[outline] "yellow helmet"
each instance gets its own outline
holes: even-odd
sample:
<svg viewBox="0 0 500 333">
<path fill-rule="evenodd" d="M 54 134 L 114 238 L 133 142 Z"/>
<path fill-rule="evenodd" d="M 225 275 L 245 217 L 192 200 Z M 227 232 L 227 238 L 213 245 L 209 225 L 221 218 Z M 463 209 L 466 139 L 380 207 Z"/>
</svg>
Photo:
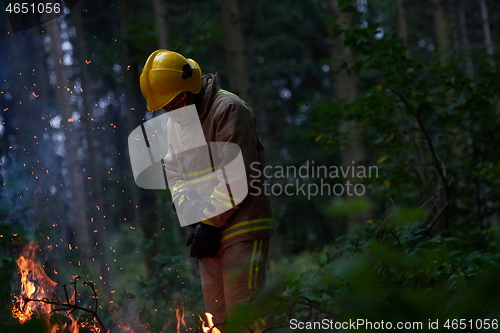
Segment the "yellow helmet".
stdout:
<svg viewBox="0 0 500 333">
<path fill-rule="evenodd" d="M 179 94 L 186 91 L 196 94 L 200 92 L 202 83 L 202 79 L 201 70 L 198 64 L 192 59 L 187 59 L 179 53 L 161 49 L 154 52 L 148 57 L 140 77 L 140 85 L 141 91 L 147 102 L 147 110 L 152 111 L 160 109 L 169 103 Z"/>
</svg>

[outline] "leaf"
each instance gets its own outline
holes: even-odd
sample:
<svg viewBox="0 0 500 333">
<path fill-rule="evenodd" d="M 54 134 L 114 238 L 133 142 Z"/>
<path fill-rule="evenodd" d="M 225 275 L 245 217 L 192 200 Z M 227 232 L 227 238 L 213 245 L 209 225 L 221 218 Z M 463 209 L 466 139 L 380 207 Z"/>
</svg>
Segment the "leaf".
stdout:
<svg viewBox="0 0 500 333">
<path fill-rule="evenodd" d="M 393 139 L 394 139 L 395 136 L 394 133 L 391 133 L 391 135 L 387 137 L 384 141 L 384 143 L 388 143 L 389 142 Z"/>
<path fill-rule="evenodd" d="M 424 212 L 422 210 L 415 208 L 403 208 L 399 206 L 395 206 L 392 210 L 393 221 L 397 223 L 408 223 L 419 220 L 422 220 L 424 216 Z"/>
<path fill-rule="evenodd" d="M 354 197 L 348 200 L 341 198 L 335 199 L 330 206 L 326 207 L 325 212 L 327 215 L 334 216 L 360 215 L 362 215 L 370 209 L 370 204 L 369 200 L 365 197 L 361 196 L 362 197 Z"/>
<path fill-rule="evenodd" d="M 384 163 L 387 159 L 389 155 L 385 155 L 381 157 L 380 157 L 378 161 L 380 163 Z"/>
</svg>

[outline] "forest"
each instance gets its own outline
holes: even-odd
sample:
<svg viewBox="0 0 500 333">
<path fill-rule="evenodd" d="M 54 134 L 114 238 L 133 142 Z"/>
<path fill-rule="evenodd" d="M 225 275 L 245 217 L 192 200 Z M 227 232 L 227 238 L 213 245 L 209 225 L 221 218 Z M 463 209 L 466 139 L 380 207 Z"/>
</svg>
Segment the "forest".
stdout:
<svg viewBox="0 0 500 333">
<path fill-rule="evenodd" d="M 130 162 L 129 133 L 164 112 L 147 110 L 139 79 L 148 56 L 157 49 L 171 50 L 196 60 L 204 74 L 218 73 L 218 85 L 242 98 L 254 111 L 258 134 L 265 148 L 266 195 L 271 202 L 274 232 L 270 242 L 265 284 L 252 303 L 237 306 L 226 332 L 239 332 L 236 325 L 246 325 L 250 332 L 337 332 L 393 330 L 484 332 L 500 331 L 500 148 L 500 49 L 500 2 L 495 0 L 297 0 L 280 1 L 200 0 L 92 0 L 4 1 L 0 21 L 0 333 L 64 332 L 99 333 L 221 332 L 205 313 L 198 260 L 191 257 L 185 242 L 192 228 L 180 227 L 169 189 L 151 190 L 137 186 Z M 249 313 L 257 311 L 266 321 L 264 327 L 251 329 Z"/>
</svg>

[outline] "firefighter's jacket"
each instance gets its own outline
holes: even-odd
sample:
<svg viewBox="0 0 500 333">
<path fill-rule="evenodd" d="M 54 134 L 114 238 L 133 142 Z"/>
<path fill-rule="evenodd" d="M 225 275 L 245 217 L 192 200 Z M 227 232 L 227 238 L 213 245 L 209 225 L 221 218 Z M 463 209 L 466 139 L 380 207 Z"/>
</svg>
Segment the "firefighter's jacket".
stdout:
<svg viewBox="0 0 500 333">
<path fill-rule="evenodd" d="M 256 121 L 252 110 L 244 101 L 234 94 L 219 88 L 216 84 L 217 74 L 208 74 L 203 77 L 201 93 L 202 99 L 197 110 L 202 133 L 201 138 L 191 137 L 183 137 L 178 144 L 183 147 L 170 147 L 171 152 L 164 160 L 164 166 L 175 207 L 180 207 L 186 198 L 186 192 L 193 198 L 199 198 L 210 204 L 204 211 L 211 217 L 202 221 L 207 224 L 222 228 L 221 239 L 221 250 L 241 241 L 271 237 L 273 232 L 271 206 L 264 190 L 265 176 L 263 170 L 265 165 L 264 149 L 256 129 Z M 191 125 L 191 119 L 184 119 L 180 116 L 173 116 L 169 126 L 169 135 L 173 135 Z M 248 194 L 242 195 L 242 187 L 228 186 L 238 182 Z M 240 167 L 244 169 L 244 173 L 238 172 L 238 161 Z"/>
</svg>

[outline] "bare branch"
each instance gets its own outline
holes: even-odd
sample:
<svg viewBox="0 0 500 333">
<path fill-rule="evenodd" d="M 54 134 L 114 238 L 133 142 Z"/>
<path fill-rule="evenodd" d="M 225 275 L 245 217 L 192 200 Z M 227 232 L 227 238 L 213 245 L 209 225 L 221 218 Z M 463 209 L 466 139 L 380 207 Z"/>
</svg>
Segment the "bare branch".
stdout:
<svg viewBox="0 0 500 333">
<path fill-rule="evenodd" d="M 436 153 L 434 146 L 428 132 L 422 122 L 418 115 L 401 93 L 398 92 L 388 85 L 382 82 L 379 82 L 380 84 L 388 89 L 395 95 L 400 99 L 416 120 L 425 137 L 429 148 L 433 157 L 434 165 L 444 185 L 446 200 L 448 204 L 450 200 L 450 191 L 448 182 L 447 182 L 445 173 L 446 173 L 443 163 Z M 450 210 L 446 209 L 444 219 L 445 217 L 445 228 L 449 230 L 449 211 Z M 447 203 L 441 210 L 448 207 Z"/>
<path fill-rule="evenodd" d="M 179 45 L 175 48 L 171 50 L 175 51 L 179 50 L 179 48 L 189 41 L 198 31 L 206 22 L 216 11 L 225 0 L 220 0 L 219 2 L 209 15 L 207 16 L 195 30 L 193 30 L 189 36 L 179 44 Z"/>
<path fill-rule="evenodd" d="M 304 296 L 299 296 L 296 301 L 292 301 L 278 297 L 277 298 L 278 300 L 293 304 L 292 305 L 292 309 L 290 310 L 293 310 L 293 306 L 298 305 L 303 305 L 308 306 L 317 310 L 321 313 L 327 314 L 333 317 L 334 318 L 340 318 L 340 316 L 339 315 L 334 313 L 327 310 L 325 310 L 316 305 L 313 301 L 309 300 L 308 298 Z M 304 299 L 306 301 L 297 301 L 300 299 Z"/>
<path fill-rule="evenodd" d="M 98 299 L 97 294 L 92 281 L 84 281 L 82 285 L 90 286 L 94 294 L 94 297 L 96 301 L 94 309 L 85 308 L 77 305 L 77 296 L 76 281 L 81 278 L 76 275 L 75 281 L 71 282 L 74 288 L 74 298 L 72 304 L 68 295 L 66 285 L 62 285 L 65 293 L 66 301 L 62 302 L 54 300 L 50 300 L 46 298 L 37 299 L 33 299 L 25 298 L 23 306 L 20 310 L 23 312 L 28 302 L 39 302 L 52 305 L 57 306 L 52 312 L 59 312 L 63 311 L 66 312 L 66 316 L 70 316 L 76 310 L 84 312 L 88 314 L 88 316 L 92 318 L 99 328 L 99 332 L 108 332 L 105 327 L 97 313 L 98 307 Z M 79 324 L 89 328 L 93 331 L 98 332 L 93 330 L 88 321 L 85 321 Z"/>
<path fill-rule="evenodd" d="M 430 234 L 429 233 L 435 225 L 438 219 L 441 215 L 445 209 L 446 208 L 448 207 L 449 202 L 446 202 L 439 212 L 438 213 L 427 227 L 423 232 L 423 233 L 428 234 Z"/>
</svg>

